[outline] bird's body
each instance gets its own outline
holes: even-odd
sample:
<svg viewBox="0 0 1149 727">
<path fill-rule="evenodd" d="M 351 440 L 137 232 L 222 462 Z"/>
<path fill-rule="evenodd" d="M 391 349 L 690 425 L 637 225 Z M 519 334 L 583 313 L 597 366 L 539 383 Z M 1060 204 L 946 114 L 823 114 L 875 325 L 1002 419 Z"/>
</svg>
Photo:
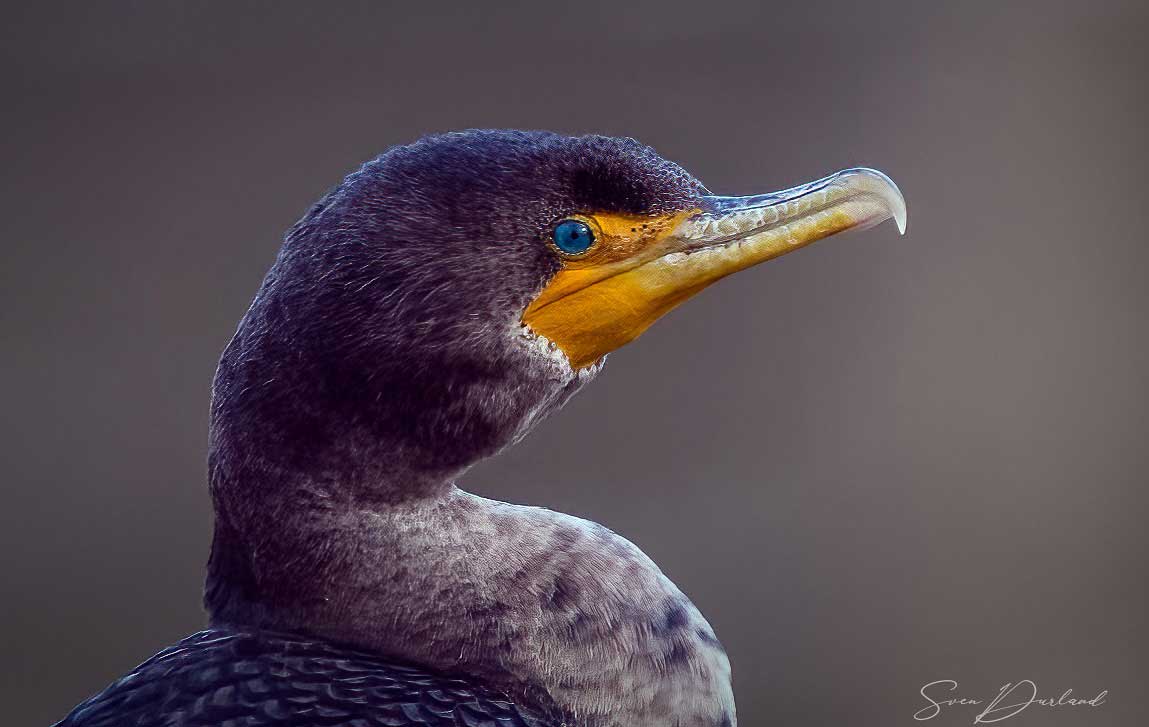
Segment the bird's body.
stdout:
<svg viewBox="0 0 1149 727">
<path fill-rule="evenodd" d="M 97 700 L 102 713 L 114 714 L 122 699 L 139 706 L 142 714 L 171 710 L 187 715 L 186 725 L 215 724 L 217 702 L 228 701 L 233 712 L 255 705 L 251 700 L 229 703 L 238 685 L 228 678 L 206 681 L 192 697 L 185 696 L 197 674 L 216 674 L 241 646 L 224 646 L 238 639 L 260 649 L 262 668 L 252 678 L 269 679 L 279 658 L 290 665 L 290 675 L 311 674 L 314 683 L 349 674 L 330 665 L 342 657 L 383 669 L 390 691 L 351 691 L 338 684 L 323 692 L 323 703 L 286 702 L 297 724 L 326 724 L 319 710 L 355 714 L 365 704 L 381 714 L 406 705 L 405 715 L 427 706 L 423 679 L 451 680 L 456 687 L 514 705 L 534 727 L 558 727 L 573 706 L 581 713 L 607 715 L 618 704 L 633 700 L 648 724 L 666 724 L 685 709 L 684 696 L 709 704 L 731 699 L 728 661 L 711 628 L 686 598 L 639 549 L 602 526 L 548 510 L 496 502 L 451 488 L 435 502 L 365 509 L 322 526 L 363 532 L 363 551 L 346 576 L 354 586 L 332 590 L 342 595 L 293 612 L 291 620 L 270 621 L 278 631 L 225 625 L 142 665 L 126 684 L 115 684 Z M 427 725 L 483 725 L 469 699 L 460 699 L 449 716 L 439 715 Z M 62 727 L 100 724 L 83 705 Z M 162 703 L 129 697 L 143 681 Z M 413 719 L 365 724 L 415 725 L 424 723 Z M 184 676 L 170 680 L 164 675 L 178 663 Z M 289 679 L 285 694 L 303 687 Z M 283 638 L 281 633 L 308 633 L 307 637 Z M 178 699 L 190 700 L 175 710 Z"/>
<path fill-rule="evenodd" d="M 729 663 L 711 628 L 689 601 L 637 547 L 602 526 L 554 511 L 497 502 L 448 487 L 442 493 L 409 502 L 334 510 L 310 523 L 319 532 L 356 532 L 353 556 L 297 565 L 304 572 L 322 571 L 331 582 L 323 584 L 288 615 L 270 615 L 258 621 L 266 627 L 306 632 L 338 643 L 347 643 L 445 673 L 467 673 L 476 683 L 502 691 L 518 703 L 533 705 L 556 699 L 578 715 L 607 715 L 619 704 L 633 700 L 635 712 L 651 723 L 686 710 L 685 699 L 711 704 L 731 701 Z"/>
<path fill-rule="evenodd" d="M 295 226 L 221 360 L 213 391 L 210 472 L 216 522 L 205 597 L 212 629 L 162 653 L 67 716 L 63 726 L 264 724 L 307 725 L 532 725 L 536 727 L 732 727 L 736 723 L 729 662 L 711 627 L 678 588 L 636 546 L 602 526 L 549 510 L 488 500 L 459 490 L 454 482 L 471 464 L 512 444 L 599 373 L 606 353 L 634 338 L 660 315 L 720 277 L 832 233 L 899 215 L 897 189 L 874 171 L 852 170 L 782 194 L 748 198 L 714 198 L 690 175 L 633 140 L 560 136 L 543 132 L 474 131 L 431 137 L 385 154 L 345 180 Z"/>
</svg>

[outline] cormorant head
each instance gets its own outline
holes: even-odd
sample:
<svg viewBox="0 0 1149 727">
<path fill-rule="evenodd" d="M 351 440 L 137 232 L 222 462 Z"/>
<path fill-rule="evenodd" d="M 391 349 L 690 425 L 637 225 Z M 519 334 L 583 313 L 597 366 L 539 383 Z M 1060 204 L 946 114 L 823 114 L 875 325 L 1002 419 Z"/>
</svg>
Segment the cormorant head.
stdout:
<svg viewBox="0 0 1149 727">
<path fill-rule="evenodd" d="M 740 198 L 713 197 L 697 179 L 634 140 L 591 136 L 572 138 L 544 132 L 470 131 L 434 136 L 390 150 L 346 178 L 291 230 L 276 261 L 221 361 L 213 395 L 212 486 L 258 461 L 264 472 L 303 472 L 326 480 L 377 482 L 393 477 L 440 482 L 515 440 L 595 375 L 607 353 L 633 339 L 664 313 L 719 278 L 839 231 L 878 223 L 893 215 L 904 226 L 904 205 L 892 182 L 878 172 L 852 169 L 782 193 Z"/>
</svg>

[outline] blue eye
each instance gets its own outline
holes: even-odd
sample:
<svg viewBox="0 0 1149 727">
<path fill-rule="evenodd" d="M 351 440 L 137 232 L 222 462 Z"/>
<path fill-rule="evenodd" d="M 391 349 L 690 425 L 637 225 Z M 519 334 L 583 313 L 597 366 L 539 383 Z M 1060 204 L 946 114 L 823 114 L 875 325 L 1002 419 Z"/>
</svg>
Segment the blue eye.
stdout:
<svg viewBox="0 0 1149 727">
<path fill-rule="evenodd" d="M 578 220 L 569 219 L 558 222 L 553 231 L 553 240 L 558 249 L 567 254 L 581 254 L 590 248 L 594 241 L 593 232 L 587 224 Z"/>
</svg>

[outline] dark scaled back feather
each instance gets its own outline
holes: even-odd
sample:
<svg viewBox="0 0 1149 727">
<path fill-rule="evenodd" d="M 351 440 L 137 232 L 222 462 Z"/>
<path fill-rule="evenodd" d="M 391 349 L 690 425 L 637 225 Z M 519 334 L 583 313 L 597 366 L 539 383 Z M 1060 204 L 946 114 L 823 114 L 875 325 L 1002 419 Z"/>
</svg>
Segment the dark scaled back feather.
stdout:
<svg viewBox="0 0 1149 727">
<path fill-rule="evenodd" d="M 197 633 L 158 654 L 76 708 L 54 727 L 441 727 L 559 727 L 560 721 L 514 704 L 497 692 L 475 687 L 472 683 L 295 635 L 231 629 L 214 629 Z"/>
</svg>

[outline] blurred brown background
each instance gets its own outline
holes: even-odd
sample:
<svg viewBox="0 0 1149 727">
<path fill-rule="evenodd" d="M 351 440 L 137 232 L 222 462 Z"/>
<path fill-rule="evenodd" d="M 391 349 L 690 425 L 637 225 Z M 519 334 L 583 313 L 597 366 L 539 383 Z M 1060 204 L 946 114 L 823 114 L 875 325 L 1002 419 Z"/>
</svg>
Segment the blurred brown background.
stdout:
<svg viewBox="0 0 1149 727">
<path fill-rule="evenodd" d="M 0 691 L 4 725 L 46 724 L 138 662 L 204 623 L 198 599 L 211 528 L 203 467 L 209 383 L 216 360 L 275 253 L 282 233 L 315 199 L 366 158 L 431 131 L 470 127 L 518 127 L 637 136 L 724 194 L 767 192 L 859 163 L 883 168 L 903 187 L 910 209 L 909 235 L 898 239 L 893 225 L 820 244 L 727 281 L 687 305 L 613 357 L 600 380 L 514 450 L 469 472 L 463 484 L 483 494 L 554 507 L 603 522 L 641 545 L 698 604 L 729 648 L 742 725 L 912 724 L 924 682 L 956 678 L 965 696 L 990 697 L 1003 682 L 1032 678 L 1045 696 L 1110 694 L 1099 709 L 1028 709 L 1010 724 L 1087 726 L 1143 724 L 1149 637 L 1146 573 L 1149 370 L 1146 189 L 1149 12 L 1143 3 L 948 4 L 906 1 L 891 3 L 578 3 L 562 9 L 355 3 L 129 3 L 5 8 L 2 39 L 2 262 L 0 266 L 3 507 L 0 511 L 3 622 Z M 974 711 L 955 706 L 927 725 L 970 725 Z"/>
</svg>

